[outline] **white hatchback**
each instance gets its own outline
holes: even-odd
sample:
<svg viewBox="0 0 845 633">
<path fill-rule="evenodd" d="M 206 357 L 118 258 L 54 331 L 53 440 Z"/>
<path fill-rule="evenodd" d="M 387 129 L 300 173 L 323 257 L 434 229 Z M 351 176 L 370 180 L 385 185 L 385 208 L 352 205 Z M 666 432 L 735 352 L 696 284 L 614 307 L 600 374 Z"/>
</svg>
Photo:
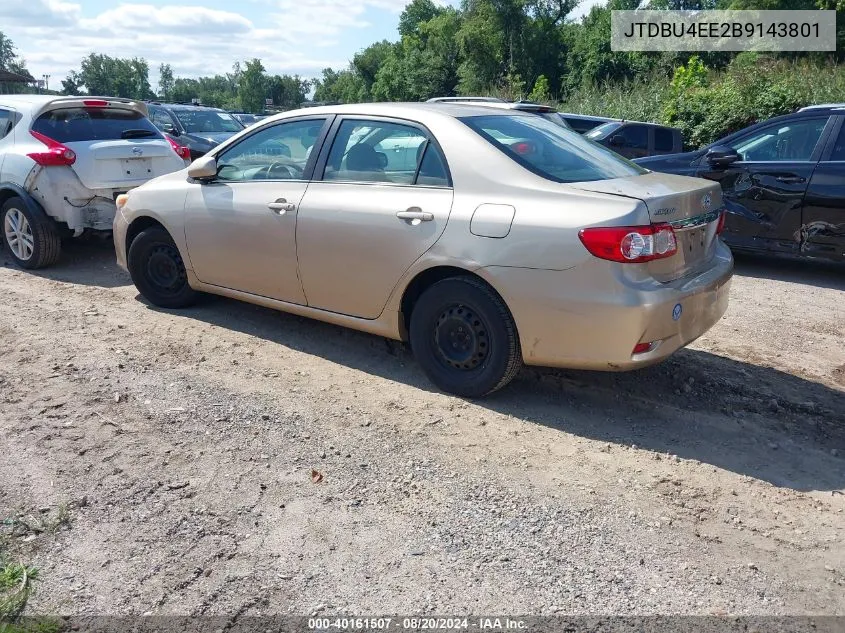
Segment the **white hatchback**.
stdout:
<svg viewBox="0 0 845 633">
<path fill-rule="evenodd" d="M 52 95 L 0 95 L 0 223 L 3 246 L 20 266 L 33 269 L 49 265 L 58 260 L 62 236 L 78 236 L 87 231 L 111 231 L 115 213 L 115 197 L 156 177 L 185 168 L 186 151 L 162 134 L 147 118 L 147 106 L 142 102 L 113 98 L 89 97 L 59 97 Z"/>
</svg>

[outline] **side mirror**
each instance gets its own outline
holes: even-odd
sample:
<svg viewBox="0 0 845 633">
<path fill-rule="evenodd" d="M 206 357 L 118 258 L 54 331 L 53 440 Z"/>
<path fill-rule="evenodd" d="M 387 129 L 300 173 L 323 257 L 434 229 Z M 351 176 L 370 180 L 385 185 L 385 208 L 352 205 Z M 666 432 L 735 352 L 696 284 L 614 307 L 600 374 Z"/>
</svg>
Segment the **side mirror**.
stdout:
<svg viewBox="0 0 845 633">
<path fill-rule="evenodd" d="M 611 137 L 609 141 L 610 145 L 616 147 L 623 147 L 626 143 L 625 138 L 622 134 L 618 134 Z"/>
<path fill-rule="evenodd" d="M 164 123 L 162 126 L 163 131 L 172 136 L 177 137 L 181 134 L 175 127 L 172 123 Z"/>
<path fill-rule="evenodd" d="M 741 157 L 736 150 L 728 146 L 714 146 L 709 149 L 706 154 L 705 157 L 708 163 L 713 167 L 727 167 L 733 163 L 741 160 Z"/>
<path fill-rule="evenodd" d="M 188 176 L 191 178 L 200 180 L 213 178 L 217 176 L 218 170 L 216 159 L 214 156 L 202 156 L 191 163 L 188 168 Z"/>
</svg>

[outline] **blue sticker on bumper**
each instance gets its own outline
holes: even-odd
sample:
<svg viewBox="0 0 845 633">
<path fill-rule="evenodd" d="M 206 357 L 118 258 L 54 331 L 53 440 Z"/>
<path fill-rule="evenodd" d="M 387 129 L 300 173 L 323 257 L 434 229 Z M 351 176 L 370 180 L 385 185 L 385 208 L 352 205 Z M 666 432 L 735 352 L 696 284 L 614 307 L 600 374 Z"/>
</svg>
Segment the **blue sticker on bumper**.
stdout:
<svg viewBox="0 0 845 633">
<path fill-rule="evenodd" d="M 682 305 L 679 303 L 674 306 L 672 313 L 672 317 L 674 321 L 678 321 L 680 318 L 682 314 Z"/>
</svg>

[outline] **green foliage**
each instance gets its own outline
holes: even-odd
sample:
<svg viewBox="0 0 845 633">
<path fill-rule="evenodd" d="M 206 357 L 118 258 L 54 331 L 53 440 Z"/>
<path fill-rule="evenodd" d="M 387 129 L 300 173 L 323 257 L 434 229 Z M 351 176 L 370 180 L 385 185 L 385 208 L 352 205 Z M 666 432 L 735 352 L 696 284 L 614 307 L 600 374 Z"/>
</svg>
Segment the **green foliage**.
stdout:
<svg viewBox="0 0 845 633">
<path fill-rule="evenodd" d="M 265 102 L 267 91 L 267 85 L 265 69 L 260 59 L 255 58 L 245 63 L 245 68 L 239 77 L 238 94 L 241 108 L 248 112 L 262 112 L 265 108 Z"/>
<path fill-rule="evenodd" d="M 544 75 L 540 75 L 537 79 L 531 92 L 528 98 L 531 101 L 543 103 L 552 101 L 548 79 Z"/>
<path fill-rule="evenodd" d="M 92 53 L 82 60 L 81 67 L 78 79 L 90 95 L 113 96 L 140 99 L 149 99 L 155 96 L 152 91 L 149 82 L 149 66 L 144 59 L 136 58 L 128 59 L 111 57 L 103 54 Z"/>
<path fill-rule="evenodd" d="M 174 77 L 172 69 L 169 64 L 160 64 L 159 71 L 160 76 L 159 81 L 159 97 L 164 100 L 169 100 L 174 86 Z"/>
<path fill-rule="evenodd" d="M 81 76 L 75 71 L 71 71 L 62 82 L 62 95 L 78 95 L 81 91 L 83 83 Z"/>
</svg>

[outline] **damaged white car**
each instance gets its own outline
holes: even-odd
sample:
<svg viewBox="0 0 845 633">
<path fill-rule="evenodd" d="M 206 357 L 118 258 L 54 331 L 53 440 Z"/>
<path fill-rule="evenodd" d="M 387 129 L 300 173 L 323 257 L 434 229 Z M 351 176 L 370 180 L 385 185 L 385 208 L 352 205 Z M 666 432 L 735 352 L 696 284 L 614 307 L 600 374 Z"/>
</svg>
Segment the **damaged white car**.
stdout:
<svg viewBox="0 0 845 633">
<path fill-rule="evenodd" d="M 0 95 L 0 232 L 4 248 L 21 267 L 33 269 L 47 266 L 59 260 L 62 237 L 77 237 L 88 231 L 110 232 L 115 214 L 115 197 L 156 177 L 185 168 L 186 151 L 161 133 L 147 117 L 147 106 L 142 102 L 123 99 L 92 97 L 59 97 L 52 95 Z"/>
</svg>

